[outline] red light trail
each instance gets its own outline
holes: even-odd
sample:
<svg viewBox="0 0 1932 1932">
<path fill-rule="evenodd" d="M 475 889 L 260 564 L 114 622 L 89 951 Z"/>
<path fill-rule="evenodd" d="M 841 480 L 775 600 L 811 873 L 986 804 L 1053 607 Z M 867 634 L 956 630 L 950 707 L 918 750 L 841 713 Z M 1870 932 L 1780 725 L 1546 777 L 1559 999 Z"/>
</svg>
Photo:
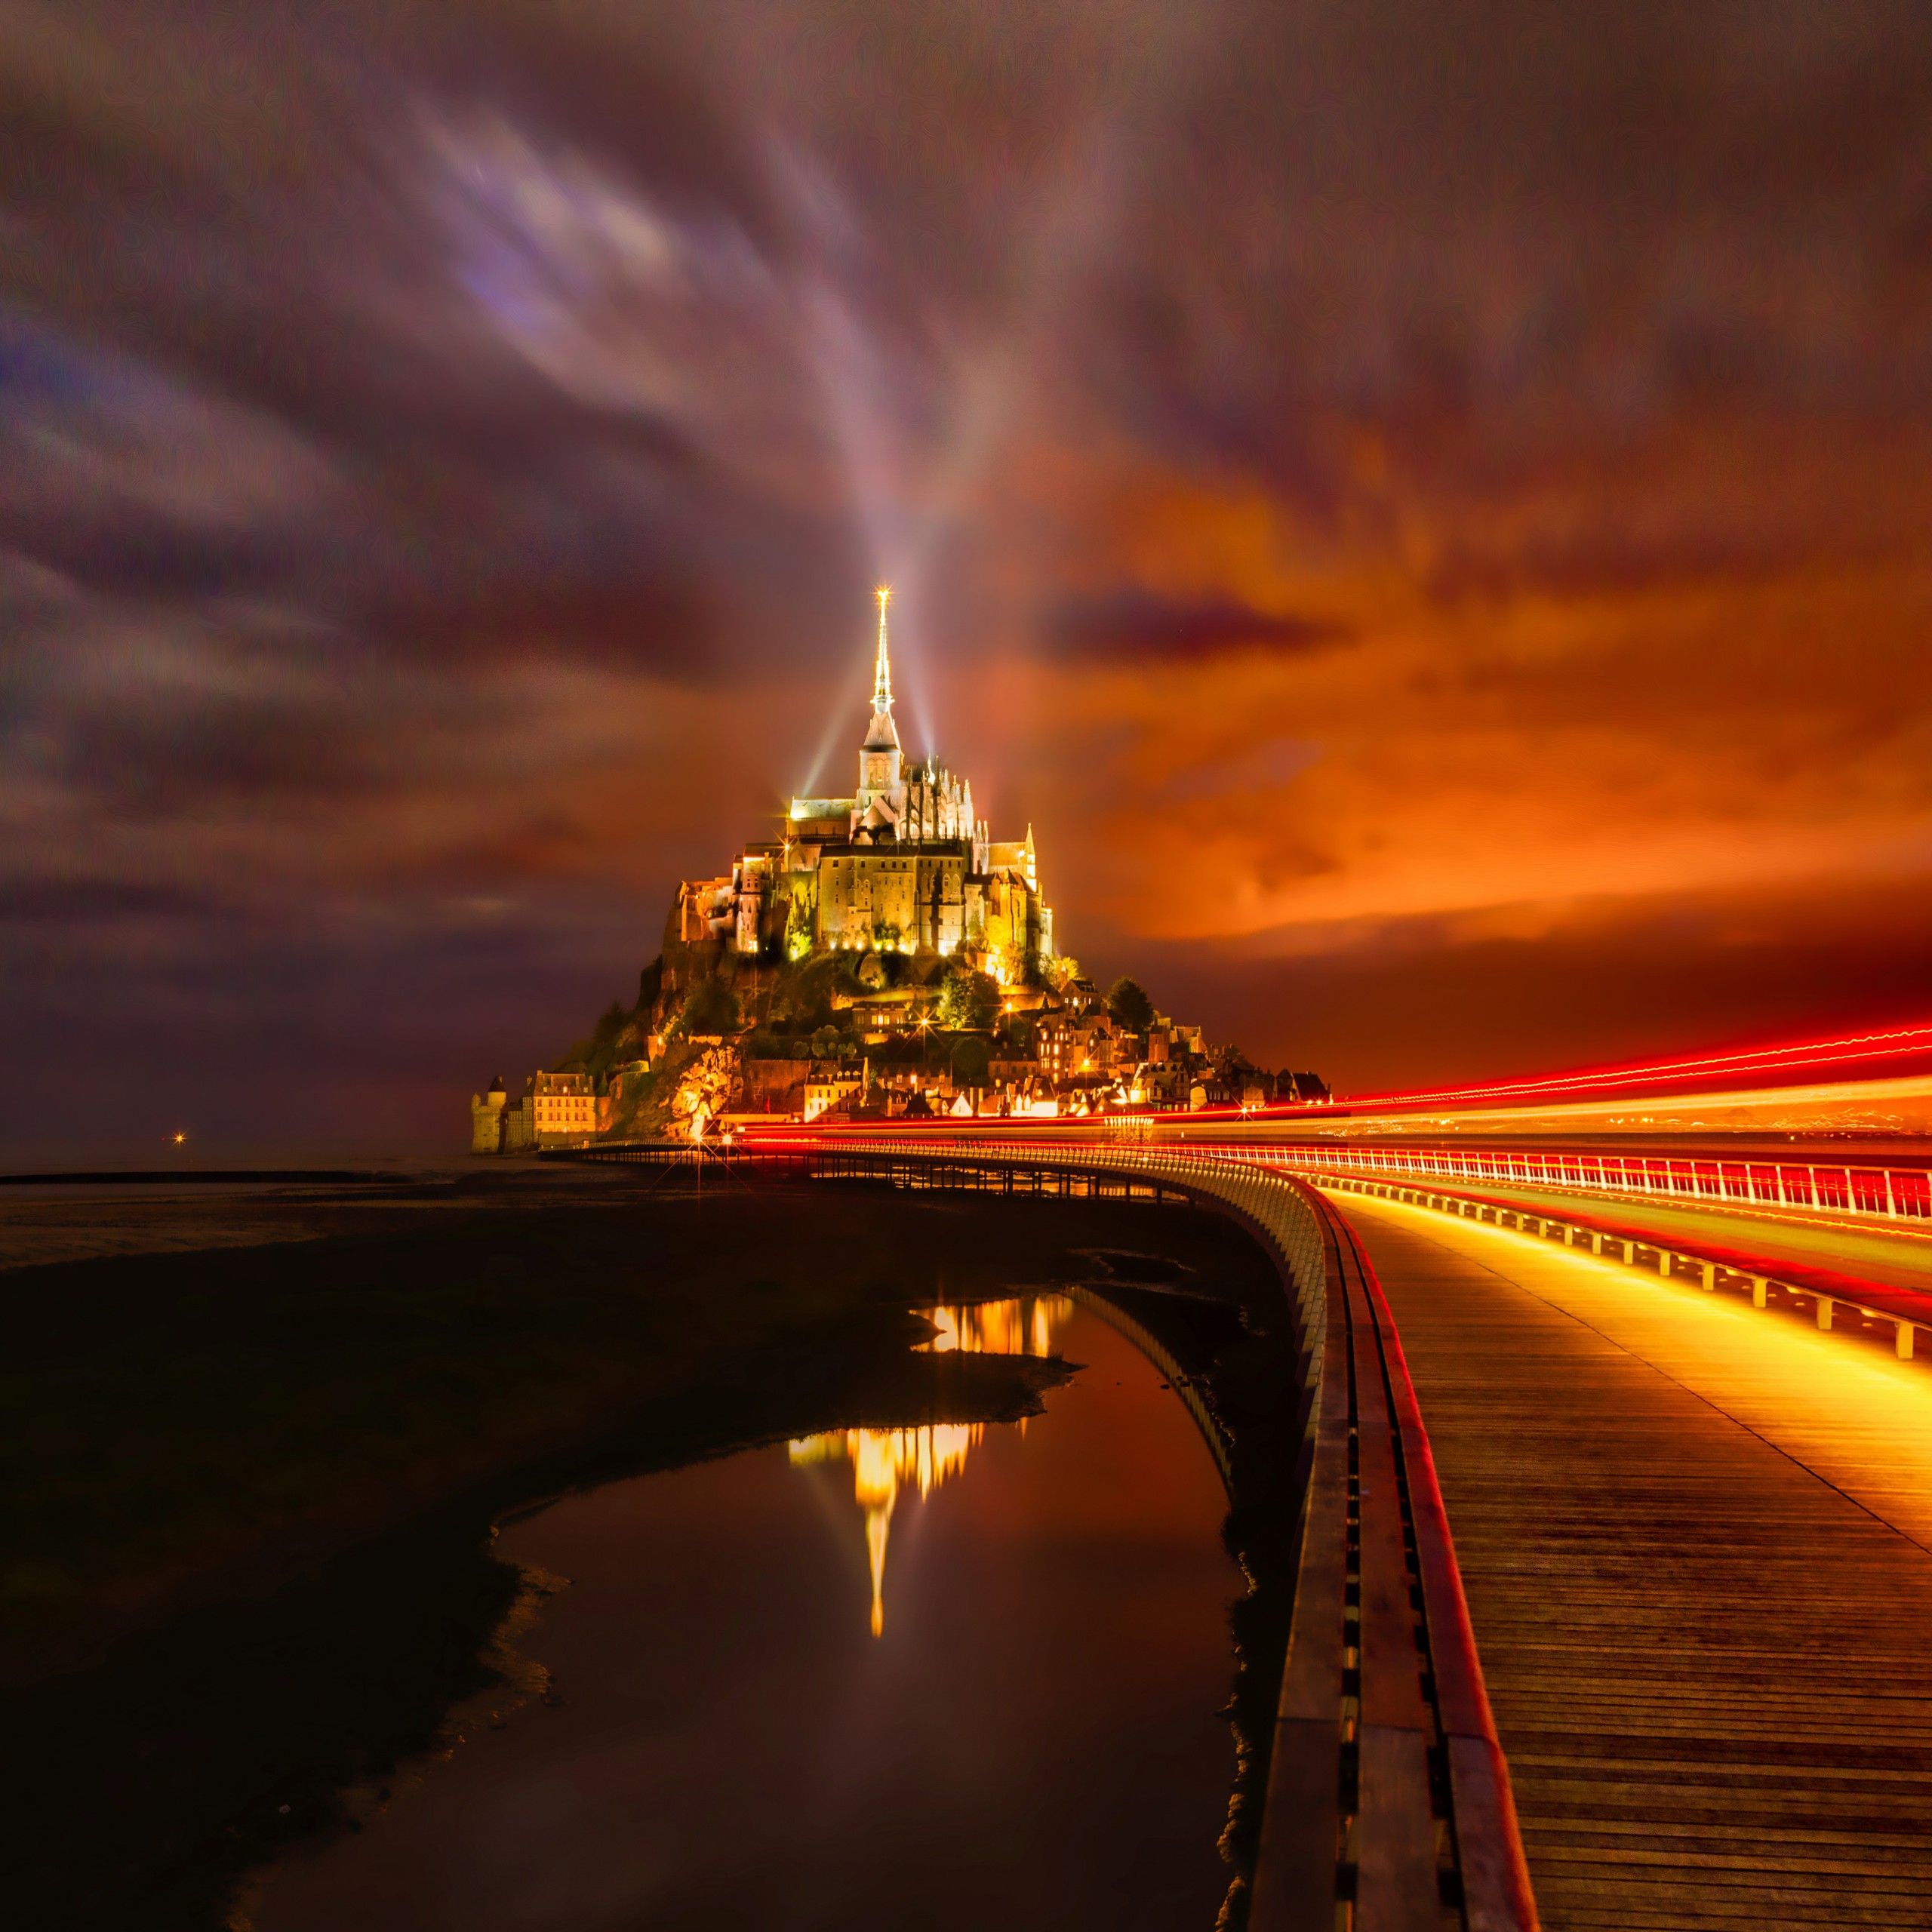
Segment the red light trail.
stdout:
<svg viewBox="0 0 1932 1932">
<path fill-rule="evenodd" d="M 1835 1038 L 1624 1065 L 1517 1081 L 1480 1083 L 1455 1088 L 1343 1097 L 1349 1106 L 1415 1106 L 1454 1102 L 1487 1102 L 1583 1095 L 1610 1091 L 1730 1080 L 1758 1075 L 1835 1072 L 1881 1060 L 1903 1061 L 1932 1054 L 1932 1022 Z"/>
<path fill-rule="evenodd" d="M 1042 1143 L 1063 1137 L 1075 1142 L 1108 1134 L 1133 1121 L 1157 1131 L 1250 1121 L 1316 1121 L 1349 1115 L 1444 1107 L 1506 1107 L 1543 1101 L 1570 1104 L 1597 1098 L 1638 1100 L 1663 1090 L 1771 1089 L 1801 1081 L 1804 1085 L 1845 1080 L 1855 1072 L 1868 1079 L 1932 1072 L 1932 1021 L 1829 1038 L 1727 1051 L 1456 1088 L 1367 1095 L 1337 1095 L 1331 1101 L 1158 1110 L 1136 1107 L 1094 1116 L 972 1118 L 968 1120 L 851 1121 L 835 1118 L 822 1123 L 811 1137 L 884 1130 L 916 1139 L 973 1138 L 992 1131 Z M 773 1131 L 747 1124 L 747 1131 L 771 1145 Z"/>
</svg>

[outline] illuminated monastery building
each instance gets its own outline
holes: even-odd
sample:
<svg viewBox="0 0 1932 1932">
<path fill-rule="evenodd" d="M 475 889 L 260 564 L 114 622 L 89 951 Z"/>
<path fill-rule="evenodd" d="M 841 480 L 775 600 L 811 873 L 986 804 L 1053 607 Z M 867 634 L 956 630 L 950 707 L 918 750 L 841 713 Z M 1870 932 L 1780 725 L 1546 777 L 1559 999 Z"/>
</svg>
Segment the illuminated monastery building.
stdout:
<svg viewBox="0 0 1932 1932">
<path fill-rule="evenodd" d="M 740 955 L 782 953 L 791 960 L 832 950 L 931 951 L 960 958 L 1003 983 L 1017 983 L 1029 962 L 1054 956 L 1052 915 L 1041 897 L 1032 827 L 1022 840 L 995 841 L 975 810 L 970 783 L 932 759 L 909 762 L 900 745 L 894 713 L 887 627 L 888 592 L 881 589 L 872 716 L 859 758 L 857 788 L 851 796 L 794 798 L 778 840 L 749 845 L 726 877 L 685 882 L 678 900 L 678 937 L 686 943 L 721 940 Z"/>
</svg>

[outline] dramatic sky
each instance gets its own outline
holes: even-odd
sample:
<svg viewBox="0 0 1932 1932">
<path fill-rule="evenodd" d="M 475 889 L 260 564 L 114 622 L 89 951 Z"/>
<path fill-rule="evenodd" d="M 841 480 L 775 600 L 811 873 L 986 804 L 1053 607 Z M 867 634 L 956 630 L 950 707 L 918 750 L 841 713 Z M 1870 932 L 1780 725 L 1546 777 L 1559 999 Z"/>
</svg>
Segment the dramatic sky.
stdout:
<svg viewBox="0 0 1932 1932">
<path fill-rule="evenodd" d="M 149 1148 L 177 1123 L 208 1144 L 454 1145 L 472 1086 L 555 1057 L 652 954 L 676 878 L 716 870 L 792 789 L 844 783 L 862 725 L 872 583 L 894 582 L 905 735 L 965 770 L 1001 835 L 1035 824 L 1063 942 L 1098 977 L 1134 969 L 1168 1009 L 1349 1089 L 1503 1073 L 1932 1011 L 1932 14 L 1921 0 L 1032 5 L 755 0 L 0 0 L 0 1152 Z"/>
</svg>

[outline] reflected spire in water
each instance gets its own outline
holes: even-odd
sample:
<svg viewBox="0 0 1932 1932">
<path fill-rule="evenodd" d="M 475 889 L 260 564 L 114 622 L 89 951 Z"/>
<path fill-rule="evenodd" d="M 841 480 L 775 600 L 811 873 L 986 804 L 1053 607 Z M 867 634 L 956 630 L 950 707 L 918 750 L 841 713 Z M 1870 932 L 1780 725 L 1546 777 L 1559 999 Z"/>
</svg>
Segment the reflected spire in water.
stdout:
<svg viewBox="0 0 1932 1932">
<path fill-rule="evenodd" d="M 853 1466 L 855 1498 L 863 1513 L 872 1590 L 870 1629 L 875 1638 L 883 1634 L 884 1569 L 891 1519 L 901 1487 L 915 1484 L 921 1499 L 964 1469 L 969 1452 L 983 1436 L 983 1424 L 942 1423 L 897 1430 L 853 1429 L 817 1435 L 789 1444 L 792 1463 L 802 1466 L 848 1459 Z M 1050 1356 L 1074 1304 L 1063 1295 L 1023 1297 L 966 1306 L 938 1306 L 926 1311 L 937 1331 L 928 1350 Z"/>
<path fill-rule="evenodd" d="M 875 1637 L 882 1634 L 884 1573 L 890 1521 L 901 1487 L 915 1484 L 921 1498 L 964 1467 L 969 1451 L 983 1435 L 982 1424 L 940 1424 L 900 1430 L 854 1429 L 817 1435 L 790 1443 L 789 1452 L 795 1465 L 849 1459 L 853 1465 L 854 1496 L 863 1512 L 872 1585 L 871 1629 Z"/>
</svg>

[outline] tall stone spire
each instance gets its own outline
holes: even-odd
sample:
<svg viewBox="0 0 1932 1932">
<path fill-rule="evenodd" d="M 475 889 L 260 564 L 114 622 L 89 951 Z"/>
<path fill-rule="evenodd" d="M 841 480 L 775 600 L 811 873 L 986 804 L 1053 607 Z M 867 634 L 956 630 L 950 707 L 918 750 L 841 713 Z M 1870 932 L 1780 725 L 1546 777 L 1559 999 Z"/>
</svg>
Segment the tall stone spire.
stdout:
<svg viewBox="0 0 1932 1932">
<path fill-rule="evenodd" d="M 887 616 L 891 594 L 891 586 L 881 584 L 875 591 L 879 618 L 873 702 L 874 712 L 890 712 L 893 705 L 889 660 Z"/>
<path fill-rule="evenodd" d="M 890 586 L 881 585 L 875 592 L 879 616 L 872 719 L 864 746 L 867 752 L 899 752 L 900 743 L 892 712 L 894 700 L 891 688 L 886 613 L 891 595 Z M 899 777 L 896 755 L 890 783 L 897 784 Z"/>
<path fill-rule="evenodd" d="M 872 709 L 869 730 L 860 753 L 860 778 L 852 817 L 855 838 L 866 826 L 868 836 L 879 836 L 882 828 L 890 826 L 897 838 L 900 814 L 904 806 L 901 749 L 893 715 L 886 616 L 890 588 L 881 584 L 875 592 L 880 614 Z"/>
</svg>

